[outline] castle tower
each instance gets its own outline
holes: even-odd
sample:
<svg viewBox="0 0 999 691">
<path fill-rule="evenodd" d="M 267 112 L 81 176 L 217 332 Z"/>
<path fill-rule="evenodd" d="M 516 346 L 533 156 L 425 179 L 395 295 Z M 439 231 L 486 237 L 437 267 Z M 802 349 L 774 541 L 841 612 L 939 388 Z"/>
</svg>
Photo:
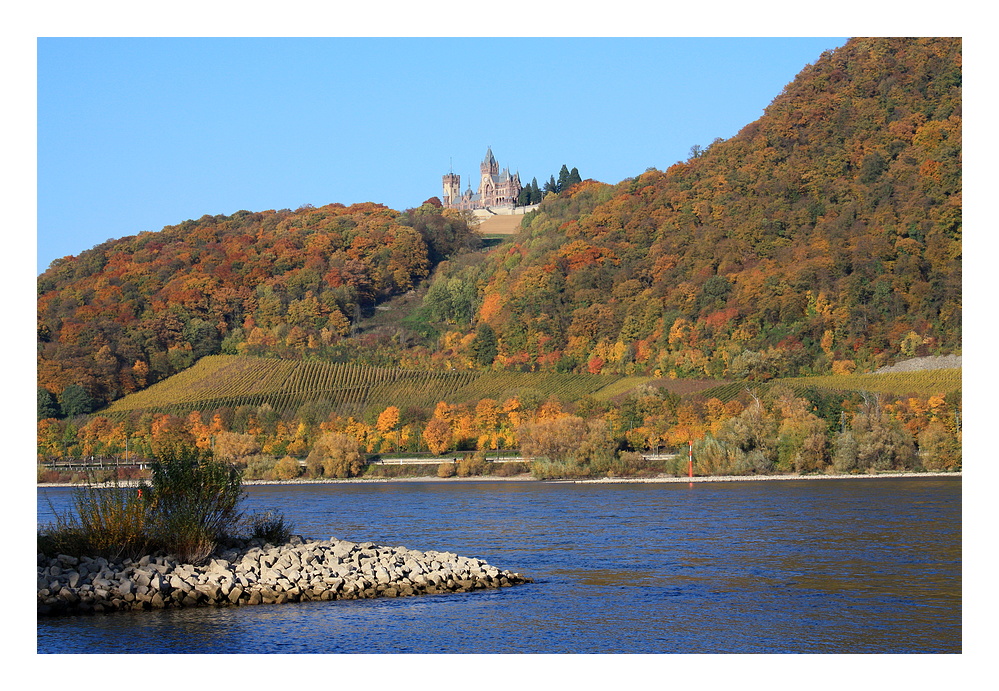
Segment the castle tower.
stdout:
<svg viewBox="0 0 999 691">
<path fill-rule="evenodd" d="M 497 162 L 492 153 L 491 146 L 487 148 L 486 156 L 480 165 L 480 171 L 483 176 L 490 175 L 497 175 L 499 171 Z"/>
<path fill-rule="evenodd" d="M 479 189 L 480 201 L 483 206 L 488 207 L 496 204 L 497 181 L 499 170 L 498 163 L 492 153 L 491 147 L 487 147 L 487 151 L 485 157 L 480 165 L 481 176 Z"/>
<path fill-rule="evenodd" d="M 451 172 L 443 176 L 443 198 L 442 202 L 445 207 L 456 205 L 461 195 L 460 186 L 460 176 Z"/>
</svg>

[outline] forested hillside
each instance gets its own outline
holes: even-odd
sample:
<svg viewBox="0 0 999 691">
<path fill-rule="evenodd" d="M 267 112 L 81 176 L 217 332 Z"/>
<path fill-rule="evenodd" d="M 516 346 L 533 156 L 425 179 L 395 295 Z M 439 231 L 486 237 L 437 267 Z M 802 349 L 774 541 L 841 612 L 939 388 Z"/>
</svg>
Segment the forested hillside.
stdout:
<svg viewBox="0 0 999 691">
<path fill-rule="evenodd" d="M 961 45 L 959 39 L 877 39 L 855 39 L 806 67 L 756 120 L 731 139 L 692 149 L 689 160 L 612 185 L 587 180 L 546 196 L 539 209 L 526 215 L 519 236 L 483 253 L 465 217 L 430 203 L 401 213 L 373 203 L 213 216 L 117 240 L 54 263 L 38 280 L 39 406 L 57 415 L 87 412 L 174 374 L 209 354 L 271 355 L 409 368 L 504 369 L 742 380 L 862 372 L 911 356 L 961 353 Z M 378 303 L 418 287 L 417 309 L 390 315 L 391 327 L 354 337 L 356 326 Z"/>
<path fill-rule="evenodd" d="M 299 356 L 306 352 L 319 353 L 349 334 L 352 324 L 376 303 L 412 288 L 444 257 L 479 245 L 464 216 L 428 205 L 404 214 L 373 203 L 257 213 L 241 211 L 229 216 L 208 216 L 152 232 L 106 242 L 75 257 L 56 261 L 38 280 L 38 369 L 40 393 L 56 395 L 68 414 L 84 412 L 181 371 L 207 354 L 229 353 Z"/>
<path fill-rule="evenodd" d="M 662 376 L 768 379 L 773 377 L 868 371 L 907 356 L 961 352 L 961 40 L 928 39 L 856 39 L 804 69 L 756 120 L 731 139 L 693 148 L 690 160 L 610 186 L 589 180 L 545 202 L 525 219 L 523 232 L 514 244 L 494 251 L 486 262 L 443 270 L 428 293 L 429 309 L 453 324 L 440 356 L 487 365 L 483 344 L 496 365 L 595 372 L 647 373 Z"/>
</svg>

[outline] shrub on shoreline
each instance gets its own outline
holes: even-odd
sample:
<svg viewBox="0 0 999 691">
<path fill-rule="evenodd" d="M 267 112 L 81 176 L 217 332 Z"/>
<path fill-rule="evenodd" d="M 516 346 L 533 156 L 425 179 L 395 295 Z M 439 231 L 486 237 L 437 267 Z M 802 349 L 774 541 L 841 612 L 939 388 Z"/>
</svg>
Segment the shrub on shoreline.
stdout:
<svg viewBox="0 0 999 691">
<path fill-rule="evenodd" d="M 147 524 L 147 505 L 136 488 L 119 486 L 115 481 L 110 487 L 89 483 L 74 490 L 74 501 L 75 513 L 55 514 L 55 524 L 39 528 L 38 550 L 47 554 L 89 555 L 110 558 L 137 558 L 151 547 L 151 538 Z"/>
<path fill-rule="evenodd" d="M 177 458 L 153 464 L 148 509 L 154 539 L 184 562 L 196 563 L 206 558 L 215 548 L 239 523 L 242 517 L 239 505 L 243 497 L 242 486 L 242 471 L 232 464 L 212 460 L 192 458 Z"/>
<path fill-rule="evenodd" d="M 261 539 L 273 544 L 283 544 L 289 540 L 294 530 L 294 526 L 279 512 L 268 510 L 261 513 L 254 513 L 246 518 L 244 532 L 247 537 Z"/>
<path fill-rule="evenodd" d="M 280 513 L 274 512 L 244 516 L 240 507 L 243 498 L 241 469 L 231 464 L 213 460 L 195 451 L 178 454 L 174 459 L 154 462 L 149 485 L 143 482 L 137 487 L 123 487 L 113 480 L 109 485 L 92 481 L 74 490 L 73 502 L 75 513 L 56 514 L 55 524 L 40 527 L 38 533 L 38 550 L 46 554 L 67 554 L 73 556 L 103 556 L 109 558 L 134 558 L 157 551 L 165 552 L 186 563 L 197 564 L 208 558 L 220 545 L 237 538 L 240 531 L 272 541 L 286 541 L 293 528 Z"/>
<path fill-rule="evenodd" d="M 252 480 L 259 480 L 276 479 L 274 476 L 274 468 L 278 461 L 272 456 L 259 454 L 246 458 L 243 474 L 245 479 Z"/>
<path fill-rule="evenodd" d="M 485 459 L 485 453 L 480 451 L 475 454 L 463 458 L 457 463 L 456 472 L 459 477 L 479 476 L 486 475 L 493 475 L 492 470 L 493 464 L 489 462 Z"/>
</svg>

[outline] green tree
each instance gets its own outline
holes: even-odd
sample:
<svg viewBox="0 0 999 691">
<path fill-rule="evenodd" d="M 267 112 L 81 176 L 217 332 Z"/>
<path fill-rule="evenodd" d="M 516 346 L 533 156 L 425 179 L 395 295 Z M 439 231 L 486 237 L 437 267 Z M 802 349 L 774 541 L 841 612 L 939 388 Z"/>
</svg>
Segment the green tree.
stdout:
<svg viewBox="0 0 999 691">
<path fill-rule="evenodd" d="M 705 309 L 714 310 L 724 307 L 725 301 L 732 288 L 731 282 L 724 276 L 715 275 L 708 278 L 703 285 L 701 294 L 698 299 L 696 308 L 700 311 Z"/>
<path fill-rule="evenodd" d="M 878 402 L 874 401 L 863 406 L 854 417 L 848 429 L 837 435 L 833 460 L 835 469 L 841 473 L 856 469 L 863 470 L 872 469 L 878 471 L 910 469 L 914 467 L 918 459 L 913 437 L 902 423 L 881 408 Z"/>
<path fill-rule="evenodd" d="M 861 164 L 860 177 L 860 182 L 869 184 L 875 182 L 887 168 L 888 163 L 880 153 L 876 151 L 866 155 Z"/>
<path fill-rule="evenodd" d="M 568 177 L 567 186 L 570 187 L 579 183 L 582 181 L 579 173 L 577 168 L 573 167 L 570 172 Z"/>
<path fill-rule="evenodd" d="M 37 419 L 41 420 L 49 418 L 60 418 L 62 413 L 55 396 L 49 391 L 43 387 L 38 387 L 37 392 Z"/>
<path fill-rule="evenodd" d="M 709 448 L 702 449 L 700 456 L 695 448 L 696 469 L 698 473 L 708 474 L 718 471 L 718 467 L 706 467 L 704 462 L 712 459 L 720 466 L 723 456 L 728 467 L 726 471 L 735 474 L 766 473 L 774 470 L 777 460 L 778 420 L 757 400 L 739 414 L 723 422 L 714 437 L 720 445 L 717 454 L 712 455 Z"/>
<path fill-rule="evenodd" d="M 495 332 L 489 324 L 481 323 L 476 332 L 476 336 L 472 346 L 475 359 L 477 363 L 484 366 L 488 366 L 492 364 L 498 354 L 498 341 Z"/>
<path fill-rule="evenodd" d="M 433 319 L 437 321 L 458 324 L 468 324 L 474 314 L 477 295 L 477 289 L 474 283 L 456 276 L 435 280 L 431 285 L 424 299 L 424 305 Z"/>
<path fill-rule="evenodd" d="M 91 412 L 95 409 L 95 404 L 93 399 L 87 391 L 81 386 L 74 384 L 65 388 L 59 397 L 59 403 L 64 414 L 68 417 L 74 417 L 78 415 L 83 415 Z"/>
<path fill-rule="evenodd" d="M 557 191 L 561 192 L 569 188 L 570 173 L 566 165 L 563 164 L 559 172 L 557 183 Z"/>
</svg>

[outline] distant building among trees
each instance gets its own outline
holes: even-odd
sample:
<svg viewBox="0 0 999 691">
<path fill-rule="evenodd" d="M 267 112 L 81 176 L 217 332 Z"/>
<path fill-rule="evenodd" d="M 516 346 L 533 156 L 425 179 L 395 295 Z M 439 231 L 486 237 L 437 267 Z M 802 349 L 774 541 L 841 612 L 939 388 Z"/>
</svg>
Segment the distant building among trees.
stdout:
<svg viewBox="0 0 999 691">
<path fill-rule="evenodd" d="M 569 170 L 566 165 L 562 166 L 557 181 L 554 175 L 540 188 L 536 177 L 526 186 L 522 185 L 519 176 L 519 172 L 511 174 L 508 167 L 501 170 L 489 146 L 486 154 L 480 165 L 480 180 L 478 192 L 473 192 L 470 185 L 462 194 L 460 176 L 452 171 L 443 176 L 443 190 L 442 203 L 445 208 L 464 210 L 507 209 L 538 204 L 547 193 L 558 193 L 582 181 L 576 167 Z"/>
<path fill-rule="evenodd" d="M 452 172 L 443 176 L 443 193 L 442 202 L 445 208 L 464 210 L 473 210 L 494 207 L 514 207 L 523 188 L 518 173 L 510 173 L 509 168 L 501 170 L 489 146 L 480 166 L 480 181 L 478 191 L 474 194 L 470 186 L 461 194 L 460 176 Z"/>
</svg>

